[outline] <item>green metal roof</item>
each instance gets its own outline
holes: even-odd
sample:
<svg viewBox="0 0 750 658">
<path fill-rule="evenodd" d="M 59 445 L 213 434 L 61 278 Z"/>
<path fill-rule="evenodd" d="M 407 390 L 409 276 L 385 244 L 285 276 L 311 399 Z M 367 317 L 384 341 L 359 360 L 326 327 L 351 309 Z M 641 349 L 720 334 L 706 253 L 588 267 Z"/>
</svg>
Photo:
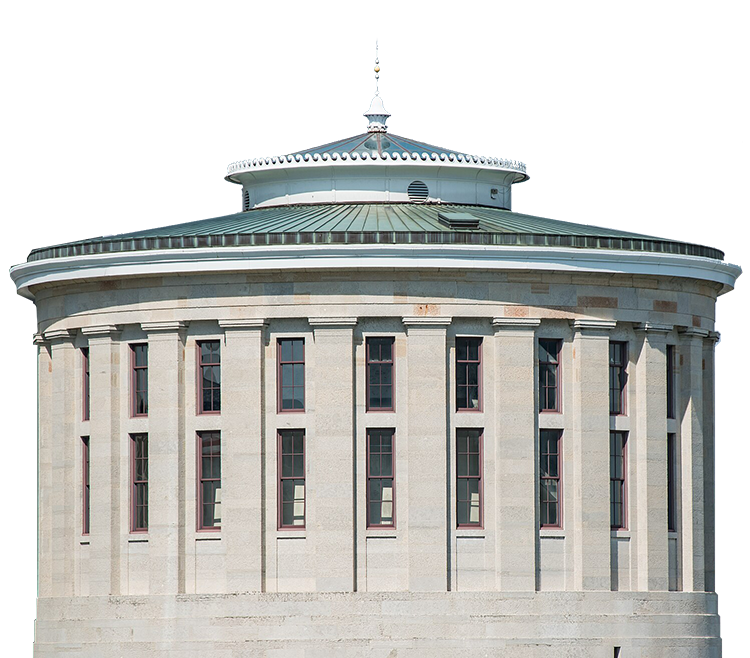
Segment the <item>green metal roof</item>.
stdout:
<svg viewBox="0 0 750 658">
<path fill-rule="evenodd" d="M 163 249 L 290 244 L 452 244 L 548 246 L 596 249 L 613 249 L 693 255 L 723 260 L 724 253 L 713 248 L 617 230 L 538 217 L 490 207 L 451 204 L 373 203 L 348 203 L 275 206 L 224 216 L 112 236 L 105 236 L 33 250 L 27 261 L 102 253 Z M 477 219 L 476 228 L 466 228 L 466 214 Z M 452 225 L 451 218 L 461 212 L 462 221 Z"/>
</svg>

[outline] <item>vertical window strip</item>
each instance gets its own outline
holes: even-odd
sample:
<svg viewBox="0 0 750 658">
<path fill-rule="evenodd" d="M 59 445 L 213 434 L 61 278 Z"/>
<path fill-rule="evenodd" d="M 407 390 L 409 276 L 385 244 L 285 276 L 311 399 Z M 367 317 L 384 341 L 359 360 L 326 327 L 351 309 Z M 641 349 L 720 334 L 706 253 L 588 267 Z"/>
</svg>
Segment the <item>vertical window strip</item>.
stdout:
<svg viewBox="0 0 750 658">
<path fill-rule="evenodd" d="M 394 429 L 367 429 L 367 527 L 395 527 L 395 502 L 394 453 Z"/>
<path fill-rule="evenodd" d="M 86 421 L 90 419 L 90 371 L 89 350 L 88 346 L 81 349 L 82 363 L 82 420 Z"/>
<path fill-rule="evenodd" d="M 623 415 L 626 413 L 625 408 L 625 393 L 627 378 L 627 346 L 626 342 L 612 341 L 609 344 L 609 385 L 610 415 Z"/>
<path fill-rule="evenodd" d="M 540 430 L 540 526 L 545 527 L 561 527 L 561 497 L 562 487 L 561 430 Z"/>
<path fill-rule="evenodd" d="M 292 339 L 279 339 L 277 343 L 278 363 L 278 411 L 304 411 L 305 387 L 305 362 L 304 339 L 300 338 Z"/>
<path fill-rule="evenodd" d="M 279 431 L 278 446 L 279 479 L 278 484 L 278 528 L 305 528 L 306 501 L 305 492 L 306 487 L 305 476 L 305 432 L 301 429 Z"/>
<path fill-rule="evenodd" d="M 560 411 L 559 380 L 559 373 L 561 341 L 553 339 L 539 339 L 538 346 L 539 388 L 539 411 Z"/>
<path fill-rule="evenodd" d="M 148 530 L 148 434 L 131 434 L 131 477 L 132 481 L 131 492 L 131 532 L 144 532 Z"/>
<path fill-rule="evenodd" d="M 476 338 L 456 337 L 456 409 L 460 411 L 469 410 L 479 411 L 481 404 L 481 356 L 482 338 Z"/>
<path fill-rule="evenodd" d="M 148 344 L 138 344 L 136 345 L 131 345 L 131 363 L 132 367 L 131 390 L 132 416 L 146 416 L 148 413 Z"/>
<path fill-rule="evenodd" d="M 393 354 L 394 338 L 366 338 L 366 356 L 367 410 L 393 410 Z"/>
<path fill-rule="evenodd" d="M 90 531 L 90 461 L 89 448 L 90 440 L 89 436 L 81 436 L 82 456 L 82 535 L 88 535 Z"/>
<path fill-rule="evenodd" d="M 198 516 L 198 529 L 204 529 L 219 530 L 221 525 L 221 439 L 220 432 L 199 432 L 198 437 L 199 458 L 198 463 Z"/>
<path fill-rule="evenodd" d="M 677 456 L 676 435 L 670 432 L 667 436 L 667 510 L 668 532 L 677 532 L 676 512 L 677 510 Z"/>
<path fill-rule="evenodd" d="M 220 341 L 204 341 L 198 343 L 199 359 L 199 399 L 198 403 L 199 413 L 219 413 L 221 409 L 221 374 Z"/>
<path fill-rule="evenodd" d="M 483 522 L 482 479 L 483 430 L 472 428 L 470 429 L 458 429 L 456 433 L 456 477 L 457 527 L 481 527 Z"/>
<path fill-rule="evenodd" d="M 610 435 L 610 513 L 611 529 L 624 529 L 628 526 L 626 520 L 627 510 L 627 432 L 612 431 Z"/>
<path fill-rule="evenodd" d="M 675 345 L 667 345 L 666 352 L 666 360 L 667 364 L 666 381 L 667 411 L 667 419 L 675 419 Z"/>
</svg>

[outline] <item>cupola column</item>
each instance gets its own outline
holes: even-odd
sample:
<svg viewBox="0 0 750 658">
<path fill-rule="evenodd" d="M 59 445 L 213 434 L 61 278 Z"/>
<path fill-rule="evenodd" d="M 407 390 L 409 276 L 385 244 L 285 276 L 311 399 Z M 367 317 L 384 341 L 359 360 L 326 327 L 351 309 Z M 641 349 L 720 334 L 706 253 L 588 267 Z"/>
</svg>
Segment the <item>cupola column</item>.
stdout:
<svg viewBox="0 0 750 658">
<path fill-rule="evenodd" d="M 448 432 L 447 370 L 446 333 L 451 317 L 403 317 L 407 332 L 408 466 L 407 495 L 408 499 L 407 541 L 408 547 L 408 591 L 446 591 L 451 569 L 448 557 L 448 546 L 455 519 L 448 506 L 448 501 L 455 498 L 450 473 L 448 455 L 452 454 L 453 441 Z"/>
<path fill-rule="evenodd" d="M 572 477 L 567 480 L 573 484 L 567 489 L 573 496 L 573 518 L 566 525 L 570 530 L 573 540 L 573 589 L 578 591 L 587 590 L 611 590 L 610 540 L 610 481 L 609 434 L 610 428 L 609 405 L 609 331 L 617 325 L 614 320 L 573 320 L 574 335 L 572 364 L 573 368 L 572 412 L 570 427 L 565 434 L 572 447 L 573 462 L 567 470 Z"/>
<path fill-rule="evenodd" d="M 120 380 L 120 329 L 113 325 L 83 327 L 82 332 L 88 340 L 90 377 L 90 431 L 89 435 L 91 500 L 90 505 L 90 533 L 89 590 L 91 595 L 116 595 L 121 593 L 121 543 L 123 538 L 121 517 L 124 492 L 121 468 L 123 442 L 120 430 L 120 394 L 122 387 Z"/>
<path fill-rule="evenodd" d="M 184 421 L 185 399 L 185 330 L 188 323 L 176 321 L 142 323 L 141 327 L 148 337 L 149 388 L 148 429 L 149 521 L 149 593 L 154 594 L 177 594 L 185 591 L 185 557 L 183 548 L 185 531 L 184 502 L 186 493 L 185 472 L 186 439 Z"/>
<path fill-rule="evenodd" d="M 227 580 L 227 592 L 260 591 L 264 590 L 263 567 L 264 563 L 263 472 L 264 438 L 265 434 L 263 393 L 265 380 L 264 353 L 267 325 L 264 319 L 245 319 L 241 320 L 218 320 L 225 333 L 224 355 L 222 359 L 222 429 L 223 479 L 230 484 L 222 490 L 222 541 L 225 545 Z M 275 445 L 271 436 L 269 446 Z"/>
<path fill-rule="evenodd" d="M 534 591 L 536 586 L 536 546 L 538 534 L 537 476 L 538 472 L 537 429 L 537 413 L 535 401 L 535 331 L 542 321 L 530 318 L 495 318 L 492 323 L 495 330 L 495 399 L 497 436 L 495 446 L 497 505 L 497 588 L 503 591 Z"/>
</svg>

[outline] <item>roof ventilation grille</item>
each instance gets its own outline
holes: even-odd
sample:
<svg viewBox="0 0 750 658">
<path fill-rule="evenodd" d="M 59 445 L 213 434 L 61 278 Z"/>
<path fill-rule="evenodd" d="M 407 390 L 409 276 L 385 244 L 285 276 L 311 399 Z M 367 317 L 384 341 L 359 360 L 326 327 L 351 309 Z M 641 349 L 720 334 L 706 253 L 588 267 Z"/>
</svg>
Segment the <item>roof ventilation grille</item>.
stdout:
<svg viewBox="0 0 750 658">
<path fill-rule="evenodd" d="M 429 193 L 428 187 L 424 182 L 417 180 L 410 183 L 407 189 L 407 193 L 410 201 L 416 203 L 422 203 L 427 200 Z"/>
<path fill-rule="evenodd" d="M 242 208 L 243 212 L 251 210 L 250 209 L 250 200 L 249 191 L 247 190 L 243 190 L 242 199 Z"/>
<path fill-rule="evenodd" d="M 438 221 L 442 224 L 453 229 L 479 229 L 479 219 L 469 213 L 463 212 L 448 212 L 438 211 Z"/>
</svg>

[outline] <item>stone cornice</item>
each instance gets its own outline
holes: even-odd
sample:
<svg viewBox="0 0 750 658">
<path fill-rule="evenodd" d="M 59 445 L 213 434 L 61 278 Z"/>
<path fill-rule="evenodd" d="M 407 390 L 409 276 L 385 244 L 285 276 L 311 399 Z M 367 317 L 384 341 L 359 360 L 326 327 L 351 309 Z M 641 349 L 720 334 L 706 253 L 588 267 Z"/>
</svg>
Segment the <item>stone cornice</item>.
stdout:
<svg viewBox="0 0 750 658">
<path fill-rule="evenodd" d="M 44 335 L 41 333 L 35 333 L 33 336 L 33 344 L 37 346 L 43 346 L 47 344 L 49 339 L 45 339 Z"/>
<path fill-rule="evenodd" d="M 307 319 L 311 327 L 336 327 L 355 326 L 359 320 L 354 317 L 312 317 Z"/>
<path fill-rule="evenodd" d="M 537 318 L 517 318 L 493 317 L 492 324 L 496 331 L 515 330 L 529 330 L 533 331 L 541 325 L 541 319 Z"/>
<path fill-rule="evenodd" d="M 238 330 L 265 329 L 268 325 L 267 320 L 262 318 L 250 318 L 248 319 L 234 319 L 218 320 L 219 327 L 225 330 Z"/>
<path fill-rule="evenodd" d="M 646 322 L 644 323 L 638 323 L 633 326 L 634 330 L 638 332 L 664 333 L 668 333 L 672 331 L 674 327 L 673 325 L 665 324 L 661 324 Z"/>
<path fill-rule="evenodd" d="M 72 329 L 57 329 L 53 330 L 48 330 L 41 334 L 44 341 L 52 342 L 63 341 L 73 341 L 76 336 L 76 330 Z M 41 335 L 40 334 L 35 334 L 35 343 L 39 344 L 36 337 Z"/>
<path fill-rule="evenodd" d="M 435 326 L 433 327 L 447 326 L 452 323 L 452 317 L 434 316 L 406 316 L 402 318 L 402 322 L 405 326 L 428 327 Z"/>
<path fill-rule="evenodd" d="M 685 327 L 677 329 L 680 335 L 692 338 L 708 338 L 711 332 L 708 331 L 708 330 L 696 327 Z"/>
<path fill-rule="evenodd" d="M 101 325 L 82 327 L 81 331 L 83 335 L 90 338 L 105 337 L 109 337 L 115 334 L 119 334 L 121 331 L 120 326 L 107 324 L 108 325 Z"/>
<path fill-rule="evenodd" d="M 185 330 L 190 323 L 187 321 L 156 321 L 152 322 L 148 322 L 140 323 L 141 328 L 145 333 L 175 332 Z"/>
<path fill-rule="evenodd" d="M 569 322 L 574 331 L 609 331 L 615 328 L 617 323 L 613 320 L 589 319 L 576 319 Z"/>
</svg>

